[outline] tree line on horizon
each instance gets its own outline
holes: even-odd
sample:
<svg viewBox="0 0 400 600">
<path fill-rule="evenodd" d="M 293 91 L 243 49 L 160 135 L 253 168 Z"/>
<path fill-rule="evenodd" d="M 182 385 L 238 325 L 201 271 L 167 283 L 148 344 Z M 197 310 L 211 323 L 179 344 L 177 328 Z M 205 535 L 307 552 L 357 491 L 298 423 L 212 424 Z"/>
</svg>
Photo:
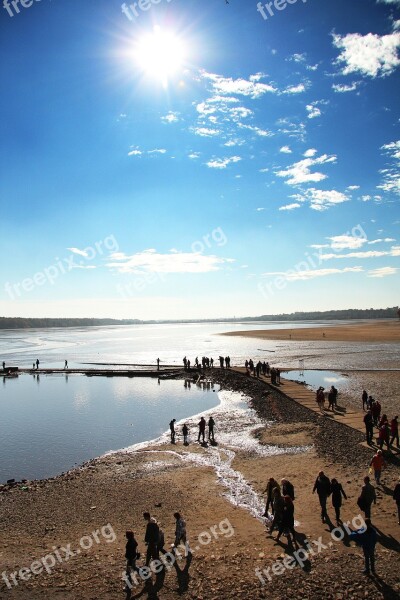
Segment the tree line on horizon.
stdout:
<svg viewBox="0 0 400 600">
<path fill-rule="evenodd" d="M 9 317 L 0 317 L 0 329 L 16 329 L 86 327 L 141 324 L 193 323 L 229 322 L 282 321 L 335 320 L 370 319 L 391 318 L 400 317 L 400 310 L 398 306 L 381 309 L 347 309 L 341 310 L 298 312 L 273 315 L 265 315 L 254 317 L 207 319 L 163 320 L 116 319 L 106 318 L 101 319 L 91 318 L 31 318 Z"/>
</svg>

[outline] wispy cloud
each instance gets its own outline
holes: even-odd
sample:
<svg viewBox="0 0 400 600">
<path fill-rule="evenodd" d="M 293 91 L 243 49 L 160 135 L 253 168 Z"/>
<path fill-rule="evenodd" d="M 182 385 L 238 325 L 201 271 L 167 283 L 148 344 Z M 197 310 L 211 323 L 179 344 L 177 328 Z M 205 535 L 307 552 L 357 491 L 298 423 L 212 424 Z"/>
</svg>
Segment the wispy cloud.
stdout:
<svg viewBox="0 0 400 600">
<path fill-rule="evenodd" d="M 158 154 L 166 154 L 166 149 L 160 148 L 158 148 L 150 150 L 140 150 L 139 147 L 131 146 L 132 150 L 128 151 L 128 156 L 140 156 Z"/>
<path fill-rule="evenodd" d="M 301 205 L 298 203 L 293 203 L 289 204 L 279 207 L 279 211 L 290 211 L 300 207 Z"/>
<path fill-rule="evenodd" d="M 300 202 L 309 202 L 311 209 L 318 211 L 324 211 L 331 207 L 350 200 L 350 198 L 345 194 L 336 190 L 324 190 L 313 188 L 311 188 L 301 193 L 295 194 L 290 197 Z"/>
<path fill-rule="evenodd" d="M 281 276 L 288 281 L 299 281 L 297 280 L 305 281 L 320 277 L 348 273 L 353 273 L 362 272 L 364 268 L 358 266 L 341 269 L 332 268 L 330 269 L 320 269 L 299 271 L 275 272 L 264 273 L 263 276 Z"/>
<path fill-rule="evenodd" d="M 120 273 L 132 274 L 142 274 L 147 272 L 168 273 L 205 273 L 219 270 L 226 264 L 235 261 L 232 259 L 221 258 L 214 255 L 205 255 L 198 253 L 189 253 L 174 251 L 165 254 L 159 253 L 154 249 L 149 249 L 131 255 L 127 255 L 123 253 L 113 253 L 110 257 L 111 260 L 105 265 L 109 268 Z"/>
<path fill-rule="evenodd" d="M 292 152 L 292 151 L 289 146 L 284 146 L 282 147 L 281 147 L 279 151 L 282 153 L 289 154 L 293 153 Z"/>
<path fill-rule="evenodd" d="M 345 93 L 349 92 L 356 91 L 360 84 L 360 82 L 353 82 L 350 84 L 334 84 L 332 85 L 332 89 L 337 93 Z"/>
<path fill-rule="evenodd" d="M 388 276 L 393 275 L 397 273 L 398 269 L 393 267 L 383 267 L 368 271 L 368 277 L 377 278 L 382 278 Z"/>
<path fill-rule="evenodd" d="M 216 158 L 209 161 L 205 164 L 210 168 L 223 169 L 225 169 L 229 164 L 239 162 L 242 158 L 238 156 L 232 156 L 234 157 L 222 158 Z"/>
<path fill-rule="evenodd" d="M 319 172 L 311 172 L 311 168 L 315 166 L 336 162 L 337 157 L 334 155 L 329 155 L 325 154 L 315 158 L 305 158 L 305 159 L 295 163 L 283 170 L 277 171 L 277 176 L 287 179 L 286 184 L 294 186 L 309 182 L 318 182 L 326 179 L 327 175 Z"/>
<path fill-rule="evenodd" d="M 78 249 L 79 248 L 74 247 L 70 247 L 66 249 L 73 253 L 86 258 L 90 255 L 89 254 L 87 251 Z"/>
<path fill-rule="evenodd" d="M 383 183 L 377 186 L 378 188 L 383 190 L 386 192 L 391 192 L 400 195 L 400 140 L 383 145 L 381 148 L 387 156 L 391 157 L 391 163 L 388 168 L 380 170 L 380 172 L 383 176 Z"/>
<path fill-rule="evenodd" d="M 161 117 L 161 120 L 162 122 L 170 124 L 179 121 L 179 113 L 177 112 L 169 111 L 167 114 L 167 115 Z"/>
<path fill-rule="evenodd" d="M 260 82 L 261 75 L 253 76 L 246 80 L 242 78 L 236 79 L 229 77 L 225 77 L 215 74 L 209 73 L 203 70 L 200 71 L 200 76 L 204 79 L 210 80 L 213 88 L 216 93 L 224 95 L 229 94 L 233 94 L 258 98 L 262 96 L 266 93 L 275 93 L 279 90 L 273 85 Z"/>
</svg>

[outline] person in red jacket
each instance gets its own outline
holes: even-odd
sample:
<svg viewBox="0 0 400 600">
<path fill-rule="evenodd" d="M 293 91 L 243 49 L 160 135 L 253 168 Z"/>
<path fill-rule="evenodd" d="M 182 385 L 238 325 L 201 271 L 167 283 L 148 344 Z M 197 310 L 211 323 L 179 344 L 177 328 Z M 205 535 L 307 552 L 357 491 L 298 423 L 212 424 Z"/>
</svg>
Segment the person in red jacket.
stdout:
<svg viewBox="0 0 400 600">
<path fill-rule="evenodd" d="M 386 466 L 382 453 L 382 450 L 378 450 L 376 454 L 373 457 L 370 463 L 370 465 L 372 468 L 374 472 L 375 479 L 377 484 L 380 485 L 380 483 L 381 473 L 384 466 Z"/>
</svg>

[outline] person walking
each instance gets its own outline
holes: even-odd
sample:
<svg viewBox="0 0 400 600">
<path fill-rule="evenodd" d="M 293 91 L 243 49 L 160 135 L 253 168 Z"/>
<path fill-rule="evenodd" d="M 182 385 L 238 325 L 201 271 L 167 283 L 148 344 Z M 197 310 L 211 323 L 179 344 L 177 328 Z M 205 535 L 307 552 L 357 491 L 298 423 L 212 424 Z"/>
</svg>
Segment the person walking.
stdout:
<svg viewBox="0 0 400 600">
<path fill-rule="evenodd" d="M 159 556 L 158 550 L 159 536 L 159 527 L 155 519 L 151 516 L 149 512 L 144 512 L 143 515 L 144 519 L 147 523 L 145 535 L 145 542 L 147 546 L 146 559 L 146 566 L 148 567 L 150 563 L 151 559 L 158 560 Z"/>
<path fill-rule="evenodd" d="M 214 430 L 215 422 L 212 416 L 211 415 L 208 421 L 208 439 L 212 441 L 213 442 L 215 442 L 214 434 Z"/>
<path fill-rule="evenodd" d="M 140 570 L 136 567 L 137 551 L 138 544 L 134 536 L 134 532 L 132 530 L 128 530 L 125 535 L 127 540 L 125 553 L 125 557 L 127 561 L 126 569 L 127 581 L 130 584 L 132 584 L 131 574 L 133 570 L 137 572 Z M 128 589 L 126 590 L 131 589 L 128 585 Z"/>
<path fill-rule="evenodd" d="M 368 407 L 368 394 L 366 390 L 364 389 L 362 393 L 362 403 L 363 411 L 365 411 Z"/>
<path fill-rule="evenodd" d="M 273 499 L 272 503 L 273 511 L 272 509 L 273 515 L 273 520 L 271 525 L 269 529 L 269 533 L 271 534 L 275 528 L 279 530 L 282 521 L 284 508 L 284 500 L 280 490 L 279 486 L 274 488 L 272 494 Z"/>
<path fill-rule="evenodd" d="M 281 485 L 282 495 L 284 496 L 288 495 L 291 499 L 293 502 L 295 499 L 294 487 L 293 485 L 290 481 L 284 478 L 282 479 L 281 480 Z"/>
<path fill-rule="evenodd" d="M 337 523 L 341 522 L 340 517 L 340 510 L 342 503 L 342 495 L 346 500 L 347 497 L 341 484 L 337 480 L 335 477 L 331 481 L 332 501 L 332 505 L 334 509 Z"/>
<path fill-rule="evenodd" d="M 175 533 L 174 550 L 182 543 L 184 544 L 186 549 L 187 540 L 186 527 L 186 523 L 184 519 L 179 512 L 175 512 L 174 517 L 176 521 L 175 528 Z"/>
<path fill-rule="evenodd" d="M 203 443 L 204 445 L 205 441 L 205 436 L 206 422 L 203 416 L 202 416 L 198 425 L 199 427 L 198 442 L 200 442 L 200 437 L 202 437 Z"/>
<path fill-rule="evenodd" d="M 68 360 L 65 360 L 64 368 L 65 370 L 68 369 Z"/>
<path fill-rule="evenodd" d="M 370 467 L 372 467 L 374 474 L 375 480 L 377 485 L 380 485 L 380 481 L 382 469 L 386 466 L 386 464 L 383 457 L 382 451 L 380 448 L 373 457 L 370 463 Z"/>
<path fill-rule="evenodd" d="M 397 448 L 399 448 L 399 437 L 398 420 L 398 416 L 396 416 L 391 420 L 390 427 L 390 431 L 391 437 L 390 442 L 390 446 L 393 446 L 393 442 L 396 441 L 397 445 Z"/>
<path fill-rule="evenodd" d="M 188 438 L 189 430 L 186 423 L 185 423 L 182 428 L 183 440 L 184 445 L 188 445 Z"/>
<path fill-rule="evenodd" d="M 36 361 L 36 368 L 38 371 L 39 367 L 40 362 L 38 358 Z"/>
<path fill-rule="evenodd" d="M 157 371 L 161 370 L 160 369 L 160 360 L 161 359 L 157 358 Z"/>
<path fill-rule="evenodd" d="M 323 471 L 320 471 L 314 485 L 312 494 L 317 491 L 321 508 L 321 519 L 323 523 L 328 519 L 326 504 L 328 498 L 331 493 L 331 484 L 329 478 L 325 475 Z"/>
<path fill-rule="evenodd" d="M 387 419 L 381 423 L 379 427 L 378 442 L 379 447 L 382 451 L 383 445 L 386 444 L 388 451 L 390 448 L 390 430 L 389 425 Z"/>
<path fill-rule="evenodd" d="M 265 511 L 263 515 L 263 516 L 268 518 L 268 513 L 270 505 L 271 507 L 271 511 L 273 516 L 274 514 L 273 499 L 273 493 L 274 489 L 278 489 L 280 492 L 280 486 L 278 482 L 273 478 L 271 477 L 268 481 L 267 485 L 263 493 L 267 493 L 267 497 Z"/>
<path fill-rule="evenodd" d="M 325 400 L 325 396 L 324 389 L 321 385 L 317 390 L 316 395 L 316 401 L 321 412 L 323 412 L 324 408 Z"/>
<path fill-rule="evenodd" d="M 175 429 L 175 425 L 176 419 L 172 419 L 169 424 L 170 429 L 171 441 L 172 444 L 175 444 L 175 438 L 176 434 Z"/>
<path fill-rule="evenodd" d="M 278 542 L 281 536 L 284 531 L 287 536 L 288 540 L 288 544 L 292 544 L 292 540 L 290 536 L 292 535 L 294 544 L 297 549 L 298 547 L 294 525 L 294 505 L 292 500 L 289 495 L 285 495 L 284 498 L 283 513 L 281 522 L 280 526 L 276 540 Z"/>
<path fill-rule="evenodd" d="M 371 570 L 375 574 L 375 548 L 377 541 L 377 533 L 371 522 L 370 518 L 366 518 L 365 523 L 366 527 L 359 531 L 350 533 L 350 539 L 356 542 L 357 545 L 361 546 L 364 554 L 365 563 L 365 567 L 363 571 L 363 574 L 369 575 Z"/>
<path fill-rule="evenodd" d="M 399 480 L 395 487 L 393 494 L 393 498 L 395 501 L 397 505 L 398 519 L 398 523 L 400 526 L 400 478 L 399 476 Z"/>
<path fill-rule="evenodd" d="M 374 427 L 373 416 L 371 410 L 368 410 L 363 419 L 365 425 L 366 431 L 366 441 L 368 445 L 372 445 L 373 439 L 373 425 Z"/>
<path fill-rule="evenodd" d="M 374 486 L 370 482 L 369 475 L 364 478 L 364 484 L 362 487 L 361 493 L 357 501 L 359 508 L 365 513 L 365 517 L 371 519 L 371 509 L 372 503 L 376 504 L 376 494 Z"/>
</svg>

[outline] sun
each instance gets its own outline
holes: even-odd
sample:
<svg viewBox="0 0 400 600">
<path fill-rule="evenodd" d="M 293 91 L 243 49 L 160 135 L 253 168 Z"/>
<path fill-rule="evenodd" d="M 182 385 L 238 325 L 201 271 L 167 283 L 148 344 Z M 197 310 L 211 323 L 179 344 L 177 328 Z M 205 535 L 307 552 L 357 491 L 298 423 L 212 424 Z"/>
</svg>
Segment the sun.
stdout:
<svg viewBox="0 0 400 600">
<path fill-rule="evenodd" d="M 147 75 L 158 79 L 165 84 L 171 76 L 177 73 L 183 65 L 184 57 L 184 48 L 182 42 L 177 35 L 171 32 L 163 31 L 156 26 L 152 32 L 141 37 L 137 42 L 134 48 L 134 58 L 139 68 Z"/>
</svg>

